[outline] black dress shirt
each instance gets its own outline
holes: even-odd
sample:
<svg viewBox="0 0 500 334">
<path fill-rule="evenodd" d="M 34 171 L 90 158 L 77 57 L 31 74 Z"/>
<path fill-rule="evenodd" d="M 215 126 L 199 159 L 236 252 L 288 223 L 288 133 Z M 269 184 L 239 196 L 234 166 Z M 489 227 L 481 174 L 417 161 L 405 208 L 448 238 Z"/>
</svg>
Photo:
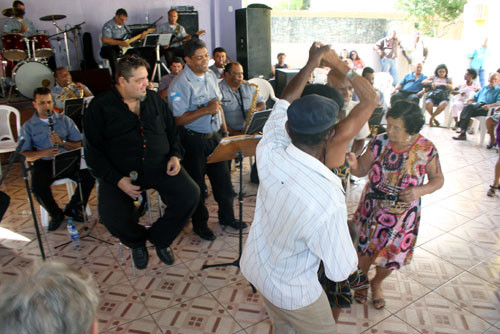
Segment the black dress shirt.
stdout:
<svg viewBox="0 0 500 334">
<path fill-rule="evenodd" d="M 84 115 L 84 140 L 85 158 L 90 170 L 95 177 L 106 182 L 116 185 L 121 178 L 129 175 L 130 171 L 137 171 L 139 175 L 139 182 L 143 173 L 165 172 L 168 160 L 173 156 L 182 158 L 184 151 L 181 145 L 175 120 L 166 103 L 154 92 L 148 90 L 145 100 L 140 103 L 140 117 L 131 111 L 116 88 L 114 86 L 111 90 L 100 96 L 93 99 Z"/>
</svg>

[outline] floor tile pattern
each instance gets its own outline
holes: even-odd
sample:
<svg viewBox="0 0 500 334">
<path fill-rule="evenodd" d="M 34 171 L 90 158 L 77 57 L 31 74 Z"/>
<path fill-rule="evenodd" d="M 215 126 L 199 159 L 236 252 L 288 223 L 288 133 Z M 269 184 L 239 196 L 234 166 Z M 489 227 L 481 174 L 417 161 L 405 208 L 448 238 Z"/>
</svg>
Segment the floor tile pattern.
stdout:
<svg viewBox="0 0 500 334">
<path fill-rule="evenodd" d="M 500 193 L 491 199 L 485 195 L 493 176 L 493 168 L 498 156 L 497 152 L 478 146 L 477 136 L 469 136 L 466 142 L 456 142 L 451 139 L 453 132 L 442 128 L 430 128 L 425 126 L 422 133 L 434 142 L 438 148 L 445 177 L 444 188 L 423 198 L 422 218 L 417 246 L 411 263 L 387 278 L 383 284 L 386 307 L 382 310 L 374 310 L 370 292 L 367 304 L 354 303 L 351 308 L 342 310 L 337 327 L 338 333 L 477 333 L 500 334 Z M 261 295 L 252 291 L 251 287 L 235 265 L 202 269 L 202 265 L 232 263 L 238 256 L 239 240 L 237 231 L 219 226 L 217 219 L 217 206 L 210 191 L 207 201 L 210 215 L 209 224 L 218 238 L 210 243 L 193 234 L 191 224 L 187 225 L 172 246 L 176 259 L 174 266 L 166 266 L 158 258 L 154 249 L 149 249 L 150 261 L 147 269 L 132 272 L 130 251 L 126 248 L 120 249 L 119 243 L 97 221 L 96 194 L 92 193 L 90 200 L 92 215 L 89 224 L 78 224 L 81 235 L 87 234 L 108 241 L 111 245 L 97 241 L 91 237 L 84 238 L 81 249 L 77 251 L 70 245 L 53 248 L 69 240 L 64 224 L 57 231 L 48 233 L 45 228 L 41 228 L 41 238 L 47 258 L 65 262 L 76 268 L 84 268 L 93 274 L 99 287 L 101 299 L 98 309 L 98 322 L 101 333 L 166 333 L 170 334 L 205 333 L 247 333 L 264 334 L 271 333 L 271 322 L 265 310 Z M 0 188 L 11 196 L 11 204 L 0 226 L 0 284 L 7 284 L 41 258 L 40 251 L 19 167 L 15 165 Z M 244 195 L 243 220 L 251 224 L 255 207 L 257 186 L 249 183 L 249 165 L 245 160 L 243 189 Z M 354 212 L 366 180 L 361 178 L 351 188 L 347 199 L 349 214 Z M 68 200 L 65 186 L 53 187 L 54 197 L 62 207 Z M 235 190 L 239 191 L 239 173 L 233 170 L 232 177 Z M 151 196 L 155 209 L 158 205 L 156 196 Z M 39 218 L 39 205 L 35 202 L 36 214 Z M 148 224 L 148 217 L 143 217 L 141 223 Z M 235 214 L 240 211 L 235 199 Z M 242 236 L 246 241 L 247 229 Z M 159 213 L 153 212 L 154 220 Z"/>
</svg>

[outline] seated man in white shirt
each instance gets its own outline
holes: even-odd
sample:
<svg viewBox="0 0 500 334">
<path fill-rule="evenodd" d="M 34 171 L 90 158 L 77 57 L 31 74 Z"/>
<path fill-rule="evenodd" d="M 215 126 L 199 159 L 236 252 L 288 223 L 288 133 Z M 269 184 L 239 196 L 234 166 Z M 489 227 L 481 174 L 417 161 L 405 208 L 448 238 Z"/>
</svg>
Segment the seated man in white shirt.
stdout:
<svg viewBox="0 0 500 334">
<path fill-rule="evenodd" d="M 375 93 L 368 81 L 360 77 L 343 63 L 329 46 L 314 43 L 309 52 L 308 62 L 286 87 L 281 100 L 276 103 L 270 117 L 265 126 L 263 137 L 257 148 L 258 169 L 261 180 L 257 196 L 255 215 L 241 260 L 241 272 L 263 295 L 267 311 L 273 323 L 275 333 L 335 333 L 335 325 L 327 297 L 318 280 L 317 274 L 320 261 L 324 264 L 326 276 L 333 281 L 343 281 L 357 269 L 357 256 L 349 235 L 347 224 L 347 210 L 340 180 L 329 169 L 343 165 L 349 142 L 368 120 L 377 102 Z M 335 125 L 339 107 L 332 99 L 314 95 L 299 98 L 311 73 L 320 63 L 336 69 L 342 79 L 347 76 L 357 90 L 360 102 L 344 120 Z"/>
</svg>

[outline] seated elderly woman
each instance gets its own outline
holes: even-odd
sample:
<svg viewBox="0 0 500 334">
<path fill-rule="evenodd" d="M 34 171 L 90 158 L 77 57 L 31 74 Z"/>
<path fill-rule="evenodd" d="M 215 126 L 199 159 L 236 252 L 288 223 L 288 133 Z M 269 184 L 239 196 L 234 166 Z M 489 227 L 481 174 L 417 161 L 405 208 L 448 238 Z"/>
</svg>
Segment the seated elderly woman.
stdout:
<svg viewBox="0 0 500 334">
<path fill-rule="evenodd" d="M 410 262 L 416 242 L 421 212 L 421 196 L 431 193 L 442 187 L 444 180 L 437 151 L 432 142 L 419 134 L 424 122 L 424 118 L 418 105 L 412 102 L 401 100 L 393 105 L 387 114 L 387 133 L 375 137 L 371 140 L 365 153 L 358 159 L 351 152 L 347 157 L 353 175 L 360 177 L 368 175 L 368 182 L 363 191 L 359 205 L 352 221 L 359 228 L 358 250 L 359 268 L 366 273 L 372 264 L 376 265 L 376 275 L 370 282 L 373 304 L 376 309 L 382 309 L 385 305 L 382 288 L 382 282 L 394 270 L 399 269 Z M 357 302 L 366 304 L 367 296 L 363 291 L 357 291 L 354 297 Z M 429 182 L 423 184 L 426 174 Z"/>
<path fill-rule="evenodd" d="M 459 96 L 454 100 L 454 102 L 451 107 L 451 118 L 452 116 L 456 124 L 453 126 L 453 130 L 457 130 L 459 116 L 465 105 L 465 101 L 466 101 L 473 97 L 476 92 L 481 88 L 479 82 L 476 81 L 477 73 L 475 70 L 470 68 L 466 70 L 464 77 L 464 82 L 460 85 L 454 88 L 451 94 Z"/>
<path fill-rule="evenodd" d="M 449 102 L 449 94 L 453 87 L 451 78 L 448 78 L 448 70 L 445 64 L 439 64 L 435 70 L 434 75 L 422 81 L 422 84 L 425 86 L 429 85 L 431 89 L 427 92 L 426 103 L 426 109 L 431 117 L 429 121 L 429 126 L 438 126 L 441 124 L 434 118 L 438 115 L 445 109 Z M 437 106 L 436 110 L 433 113 L 433 107 Z"/>
<path fill-rule="evenodd" d="M 494 176 L 494 180 L 492 185 L 490 185 L 490 188 L 487 193 L 487 196 L 492 197 L 496 196 L 495 195 L 496 190 L 500 190 L 499 182 L 500 178 L 500 150 L 499 152 L 499 156 L 495 166 Z M 496 127 L 496 142 L 499 147 L 500 147 L 500 123 L 499 121 Z"/>
</svg>

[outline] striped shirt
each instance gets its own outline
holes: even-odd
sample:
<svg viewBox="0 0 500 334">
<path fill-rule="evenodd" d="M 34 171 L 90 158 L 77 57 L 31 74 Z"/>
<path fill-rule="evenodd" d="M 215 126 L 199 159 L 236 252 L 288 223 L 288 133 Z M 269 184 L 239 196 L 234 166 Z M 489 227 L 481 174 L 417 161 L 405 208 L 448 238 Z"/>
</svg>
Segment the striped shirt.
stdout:
<svg viewBox="0 0 500 334">
<path fill-rule="evenodd" d="M 270 117 L 265 126 L 263 137 L 257 148 L 258 171 L 260 180 L 254 217 L 241 261 L 241 269 L 243 274 L 271 303 L 280 308 L 294 310 L 310 305 L 318 299 L 322 291 L 317 274 L 320 261 L 324 263 L 327 277 L 333 281 L 344 281 L 357 267 L 357 256 L 348 231 L 346 205 L 340 179 L 336 176 L 321 162 L 292 144 L 285 128 L 289 103 L 285 100 L 280 100 L 275 105 Z"/>
</svg>

